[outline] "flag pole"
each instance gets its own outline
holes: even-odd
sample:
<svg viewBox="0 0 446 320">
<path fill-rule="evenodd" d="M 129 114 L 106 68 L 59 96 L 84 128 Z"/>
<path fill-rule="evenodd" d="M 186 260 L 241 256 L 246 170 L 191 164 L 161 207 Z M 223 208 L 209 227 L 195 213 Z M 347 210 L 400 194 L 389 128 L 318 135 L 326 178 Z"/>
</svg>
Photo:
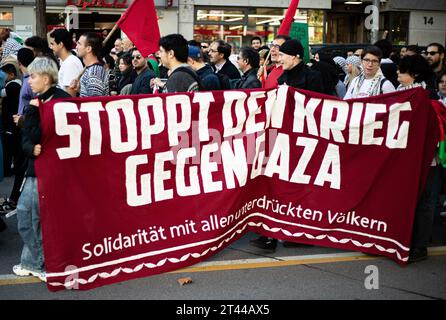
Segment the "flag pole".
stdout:
<svg viewBox="0 0 446 320">
<path fill-rule="evenodd" d="M 115 25 L 108 35 L 104 40 L 102 44 L 104 47 L 106 43 L 107 43 L 114 33 L 118 28 L 118 24 L 115 24 Z"/>
<path fill-rule="evenodd" d="M 266 70 L 267 62 L 271 55 L 271 48 L 268 53 L 267 57 L 266 57 L 262 67 L 262 73 L 265 74 L 266 72 Z M 261 76 L 258 76 L 259 81 L 261 78 Z"/>
</svg>

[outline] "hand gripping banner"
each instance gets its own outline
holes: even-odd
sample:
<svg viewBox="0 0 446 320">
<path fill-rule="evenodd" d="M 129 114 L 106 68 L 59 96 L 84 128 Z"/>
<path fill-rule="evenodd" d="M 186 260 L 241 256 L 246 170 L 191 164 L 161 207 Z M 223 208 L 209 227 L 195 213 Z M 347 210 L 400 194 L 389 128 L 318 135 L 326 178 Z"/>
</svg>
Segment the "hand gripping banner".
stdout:
<svg viewBox="0 0 446 320">
<path fill-rule="evenodd" d="M 423 88 L 363 99 L 344 101 L 331 97 L 283 86 L 271 90 L 218 91 L 186 94 L 171 94 L 55 100 L 41 106 L 42 152 L 36 162 L 47 281 L 50 291 L 68 288 L 89 289 L 108 284 L 170 271 L 195 264 L 218 252 L 249 231 L 284 240 L 388 256 L 400 264 L 407 263 L 415 210 L 439 138 L 438 119 Z"/>
</svg>

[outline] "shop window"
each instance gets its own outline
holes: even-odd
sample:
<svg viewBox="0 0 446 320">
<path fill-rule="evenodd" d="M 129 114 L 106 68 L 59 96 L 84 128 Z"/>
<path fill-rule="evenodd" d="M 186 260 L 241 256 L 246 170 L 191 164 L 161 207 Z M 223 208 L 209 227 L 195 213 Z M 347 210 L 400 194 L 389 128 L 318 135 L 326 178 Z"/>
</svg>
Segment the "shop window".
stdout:
<svg viewBox="0 0 446 320">
<path fill-rule="evenodd" d="M 239 43 L 243 46 L 250 45 L 250 41 L 252 37 L 257 36 L 261 37 L 265 43 L 272 41 L 277 32 L 286 13 L 286 9 L 268 8 L 246 8 L 242 9 L 234 8 L 196 8 L 194 31 L 194 38 L 199 41 L 210 41 L 230 37 L 230 39 L 242 39 L 233 42 Z M 308 23 L 309 29 L 309 43 L 322 43 L 324 38 L 324 18 L 325 12 L 322 10 L 306 10 L 298 9 L 294 18 L 294 22 Z"/>
<path fill-rule="evenodd" d="M 408 38 L 409 20 L 409 12 L 389 12 L 384 14 L 384 30 L 388 31 L 388 38 L 393 44 L 400 45 L 407 45 Z"/>
<path fill-rule="evenodd" d="M 245 16 L 244 12 L 240 10 L 198 10 L 196 17 L 197 22 L 217 22 L 236 23 L 243 20 Z"/>
<path fill-rule="evenodd" d="M 11 12 L 0 12 L 0 20 L 3 21 L 12 21 L 13 19 L 13 13 Z"/>
</svg>

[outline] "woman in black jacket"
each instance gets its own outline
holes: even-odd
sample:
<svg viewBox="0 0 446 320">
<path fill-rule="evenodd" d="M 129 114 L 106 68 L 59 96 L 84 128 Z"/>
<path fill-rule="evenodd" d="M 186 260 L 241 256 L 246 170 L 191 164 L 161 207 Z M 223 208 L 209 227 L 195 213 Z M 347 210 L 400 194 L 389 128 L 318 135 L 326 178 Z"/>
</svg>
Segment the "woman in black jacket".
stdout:
<svg viewBox="0 0 446 320">
<path fill-rule="evenodd" d="M 132 87 L 133 83 L 136 78 L 136 73 L 133 68 L 132 61 L 132 56 L 129 54 L 123 54 L 119 59 L 119 69 L 121 73 L 118 81 L 117 92 L 118 95 L 126 95 L 130 94 Z"/>
<path fill-rule="evenodd" d="M 29 82 L 33 93 L 37 94 L 37 98 L 31 101 L 29 106 L 25 114 L 24 127 L 22 134 L 22 147 L 27 160 L 27 170 L 25 174 L 25 181 L 22 192 L 17 205 L 18 231 L 24 243 L 20 264 L 13 266 L 13 272 L 19 276 L 37 276 L 41 281 L 46 281 L 40 221 L 39 202 L 37 184 L 37 180 L 34 168 L 34 160 L 40 155 L 42 150 L 41 141 L 41 133 L 39 107 L 44 103 L 57 98 L 70 98 L 71 96 L 64 91 L 56 87 L 58 79 L 58 71 L 56 63 L 50 59 L 45 57 L 38 57 L 28 66 L 28 71 L 30 75 Z"/>
</svg>

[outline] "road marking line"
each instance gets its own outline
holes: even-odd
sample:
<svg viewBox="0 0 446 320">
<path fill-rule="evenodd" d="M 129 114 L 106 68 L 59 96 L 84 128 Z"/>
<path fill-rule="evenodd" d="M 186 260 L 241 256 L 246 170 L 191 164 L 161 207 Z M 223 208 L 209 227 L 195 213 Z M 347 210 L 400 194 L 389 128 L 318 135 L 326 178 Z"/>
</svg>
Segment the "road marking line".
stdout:
<svg viewBox="0 0 446 320">
<path fill-rule="evenodd" d="M 217 261 L 205 261 L 189 267 L 169 272 L 170 273 L 186 273 L 205 272 L 231 270 L 258 268 L 278 267 L 307 264 L 317 264 L 343 262 L 350 262 L 383 259 L 386 257 L 380 256 L 370 256 L 357 252 L 344 252 L 342 253 L 322 254 L 298 256 L 291 256 L 264 258 Z M 42 283 L 37 277 L 19 277 L 15 275 L 9 274 L 7 275 L 0 275 L 0 286 L 14 285 L 23 284 Z M 430 256 L 441 256 L 446 255 L 446 246 L 440 247 L 432 247 L 428 249 Z"/>
<path fill-rule="evenodd" d="M 41 283 L 43 282 L 36 277 L 30 277 L 32 276 L 26 277 L 21 277 L 14 275 L 0 275 L 0 286 L 15 285 L 22 284 Z"/>
<path fill-rule="evenodd" d="M 234 270 L 256 268 L 278 267 L 307 264 L 314 264 L 357 261 L 368 260 L 375 260 L 385 257 L 379 257 L 369 256 L 359 253 L 352 255 L 339 254 L 315 255 L 289 257 L 278 257 L 274 259 L 248 259 L 224 261 L 208 262 L 199 263 L 193 266 L 173 271 L 169 273 L 199 272 L 219 271 L 228 270 Z"/>
<path fill-rule="evenodd" d="M 371 256 L 356 252 L 344 252 L 346 253 L 325 254 L 298 256 L 278 257 L 270 258 L 248 259 L 235 260 L 202 262 L 192 266 L 169 272 L 170 273 L 201 272 L 244 269 L 255 268 L 277 267 L 286 266 L 308 264 L 315 264 L 359 261 L 383 259 L 387 257 L 381 256 Z M 437 256 L 446 255 L 446 246 L 442 247 L 435 247 L 429 248 L 429 256 Z"/>
</svg>

